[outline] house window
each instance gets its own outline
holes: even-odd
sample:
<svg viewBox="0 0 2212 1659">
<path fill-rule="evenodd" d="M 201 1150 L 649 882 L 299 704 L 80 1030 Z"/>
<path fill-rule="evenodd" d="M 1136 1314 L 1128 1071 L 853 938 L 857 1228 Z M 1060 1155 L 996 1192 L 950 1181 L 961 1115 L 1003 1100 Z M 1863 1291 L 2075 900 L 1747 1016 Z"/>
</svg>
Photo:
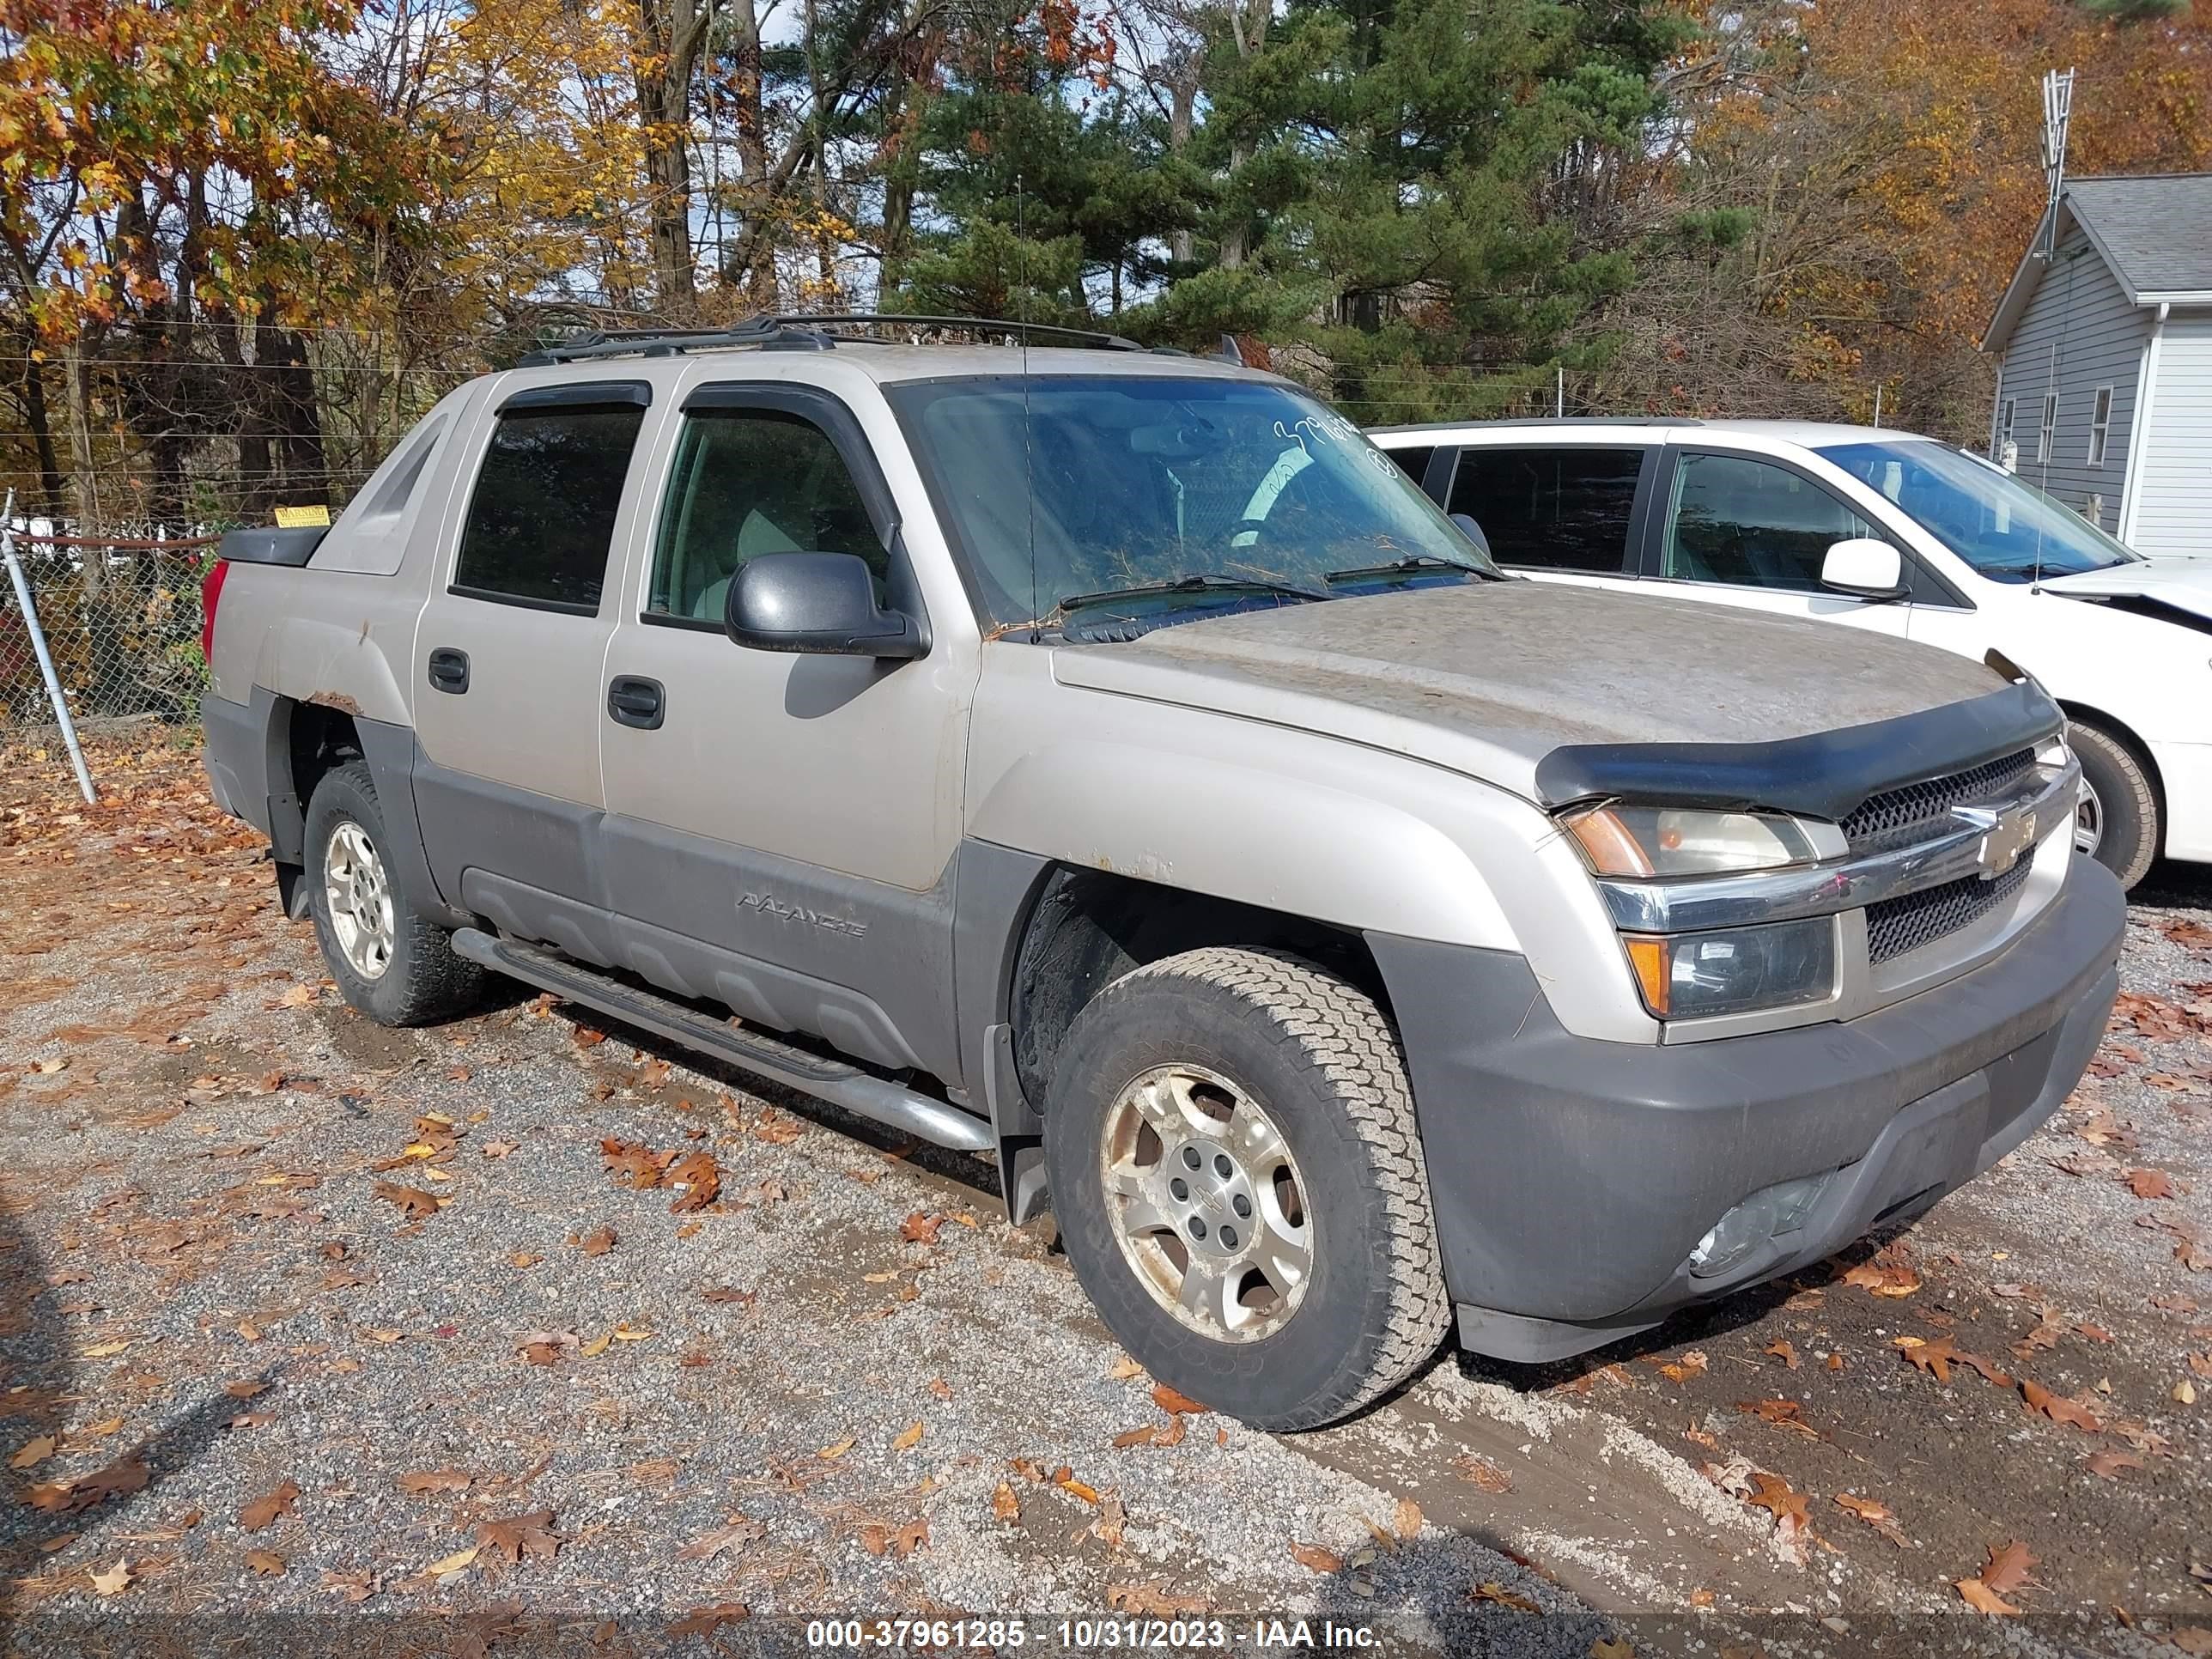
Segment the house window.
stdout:
<svg viewBox="0 0 2212 1659">
<path fill-rule="evenodd" d="M 1997 455 L 2001 460 L 2005 447 L 2014 441 L 2016 422 L 2017 399 L 2008 398 L 2002 404 L 1996 445 Z"/>
<path fill-rule="evenodd" d="M 2057 424 L 2057 398 L 2054 392 L 2043 398 L 2036 458 L 2039 463 L 2046 462 L 2051 459 L 2054 449 Z"/>
<path fill-rule="evenodd" d="M 2101 468 L 2106 463 L 2114 391 L 2112 386 L 2104 386 L 2095 391 L 2089 435 L 2087 465 L 2090 468 Z"/>
</svg>

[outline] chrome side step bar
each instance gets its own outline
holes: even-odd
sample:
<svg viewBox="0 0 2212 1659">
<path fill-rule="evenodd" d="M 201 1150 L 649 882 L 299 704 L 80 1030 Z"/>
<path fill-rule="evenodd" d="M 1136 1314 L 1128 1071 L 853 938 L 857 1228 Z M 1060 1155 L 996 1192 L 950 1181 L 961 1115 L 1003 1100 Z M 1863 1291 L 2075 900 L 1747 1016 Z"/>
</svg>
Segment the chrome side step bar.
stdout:
<svg viewBox="0 0 2212 1659">
<path fill-rule="evenodd" d="M 992 1150 L 998 1145 L 990 1121 L 849 1063 L 817 1054 L 758 1032 L 737 1030 L 676 1000 L 620 982 L 584 964 L 474 928 L 464 928 L 452 935 L 454 951 L 471 960 L 744 1070 L 830 1102 L 860 1116 L 945 1147 L 972 1152 Z"/>
</svg>

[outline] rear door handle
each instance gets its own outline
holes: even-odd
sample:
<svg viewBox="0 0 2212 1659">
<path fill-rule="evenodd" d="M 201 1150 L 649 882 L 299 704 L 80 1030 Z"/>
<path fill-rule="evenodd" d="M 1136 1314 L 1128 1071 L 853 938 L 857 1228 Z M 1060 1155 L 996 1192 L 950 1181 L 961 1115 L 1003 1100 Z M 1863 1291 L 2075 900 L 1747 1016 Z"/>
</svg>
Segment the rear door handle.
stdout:
<svg viewBox="0 0 2212 1659">
<path fill-rule="evenodd" d="M 640 730 L 656 730 L 662 726 L 665 712 L 664 688 L 659 681 L 643 677 L 620 675 L 611 680 L 607 695 L 608 713 L 618 723 Z"/>
<path fill-rule="evenodd" d="M 437 647 L 430 652 L 428 661 L 428 680 L 434 689 L 453 695 L 465 694 L 470 680 L 470 661 L 466 652 L 449 647 Z"/>
</svg>

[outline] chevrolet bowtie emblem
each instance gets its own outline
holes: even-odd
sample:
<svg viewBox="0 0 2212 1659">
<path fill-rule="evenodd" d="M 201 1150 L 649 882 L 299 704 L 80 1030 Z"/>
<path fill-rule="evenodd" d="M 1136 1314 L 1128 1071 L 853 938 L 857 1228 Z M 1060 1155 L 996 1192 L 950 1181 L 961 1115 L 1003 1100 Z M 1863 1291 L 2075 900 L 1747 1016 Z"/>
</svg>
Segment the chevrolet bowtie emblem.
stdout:
<svg viewBox="0 0 2212 1659">
<path fill-rule="evenodd" d="M 1978 859 L 1982 879 L 1993 879 L 2008 872 L 2034 844 L 2037 824 L 2034 812 L 2022 811 L 1998 819 L 1986 832 L 1978 848 Z"/>
</svg>

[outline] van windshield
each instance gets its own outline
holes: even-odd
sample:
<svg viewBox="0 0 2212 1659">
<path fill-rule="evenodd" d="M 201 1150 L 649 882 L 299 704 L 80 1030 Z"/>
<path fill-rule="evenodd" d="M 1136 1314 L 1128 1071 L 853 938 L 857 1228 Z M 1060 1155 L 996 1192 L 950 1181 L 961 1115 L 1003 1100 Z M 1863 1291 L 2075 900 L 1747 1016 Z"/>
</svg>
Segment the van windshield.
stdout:
<svg viewBox="0 0 2212 1659">
<path fill-rule="evenodd" d="M 1903 439 L 1824 447 L 1818 453 L 1885 495 L 1985 578 L 2013 583 L 2096 570 L 2140 560 L 2136 554 L 2054 499 L 1995 465 L 1928 439 Z"/>
<path fill-rule="evenodd" d="M 1006 375 L 885 386 L 983 611 L 997 627 L 1052 623 L 1114 598 L 1121 612 L 1158 623 L 1230 609 L 1332 598 L 1370 588 L 1500 574 L 1391 460 L 1348 422 L 1286 386 L 1249 380 L 1130 375 L 1091 377 Z"/>
</svg>

